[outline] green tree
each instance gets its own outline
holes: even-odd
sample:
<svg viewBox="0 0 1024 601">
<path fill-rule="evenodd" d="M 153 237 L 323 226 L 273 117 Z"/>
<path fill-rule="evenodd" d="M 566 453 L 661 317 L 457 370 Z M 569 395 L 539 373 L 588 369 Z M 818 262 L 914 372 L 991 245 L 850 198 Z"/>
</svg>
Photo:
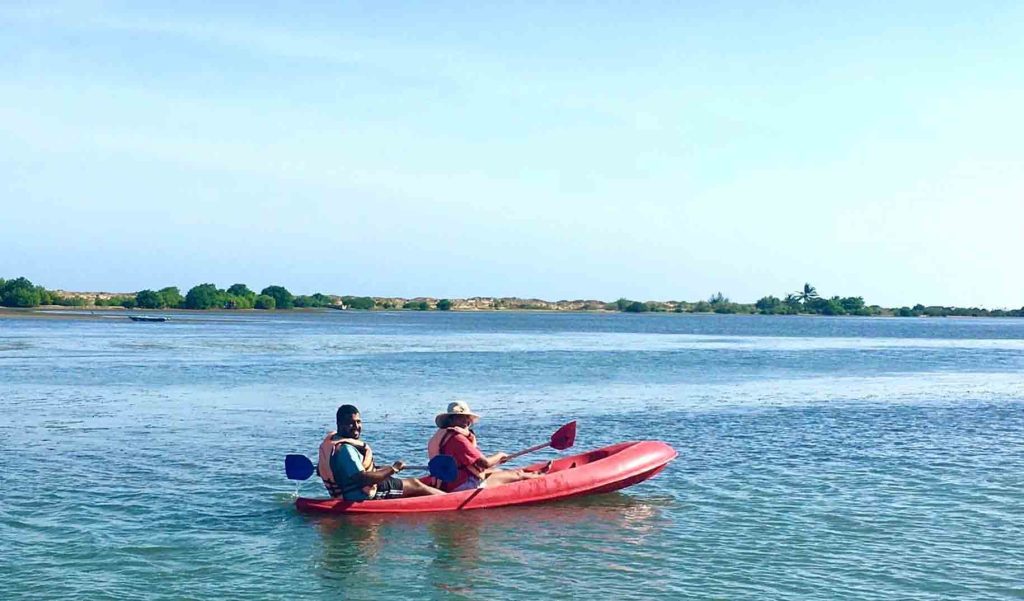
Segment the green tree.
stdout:
<svg viewBox="0 0 1024 601">
<path fill-rule="evenodd" d="M 322 307 L 331 305 L 331 298 L 320 293 L 316 293 L 312 295 L 301 295 L 296 297 L 294 303 L 294 307 L 315 308 Z"/>
<path fill-rule="evenodd" d="M 223 307 L 229 309 L 241 309 L 239 310 L 251 309 L 254 307 L 255 295 L 251 297 L 246 295 L 241 296 L 237 295 L 229 294 L 225 292 L 223 296 Z"/>
<path fill-rule="evenodd" d="M 161 297 L 163 307 L 179 308 L 184 305 L 184 300 L 178 288 L 173 286 L 161 288 L 158 292 Z"/>
<path fill-rule="evenodd" d="M 826 300 L 819 297 L 813 297 L 804 302 L 804 309 L 808 312 L 820 314 L 824 313 L 826 307 L 829 301 Z"/>
<path fill-rule="evenodd" d="M 755 304 L 756 309 L 765 314 L 771 314 L 776 312 L 781 306 L 783 302 L 778 298 L 770 295 L 760 298 Z"/>
<path fill-rule="evenodd" d="M 443 311 L 447 311 L 451 309 L 452 305 L 451 301 L 448 299 L 440 299 L 436 305 L 437 310 Z"/>
<path fill-rule="evenodd" d="M 821 313 L 825 315 L 845 315 L 847 312 L 841 303 L 841 300 L 837 295 L 825 301 L 821 308 Z"/>
<path fill-rule="evenodd" d="M 19 277 L 13 280 L 6 281 L 0 289 L 0 305 L 11 307 L 34 307 L 39 305 L 41 300 L 39 290 L 27 278 Z"/>
<path fill-rule="evenodd" d="M 43 287 L 38 285 L 36 288 L 39 294 L 40 298 L 40 305 L 51 305 L 55 304 L 54 299 L 54 295 Z"/>
<path fill-rule="evenodd" d="M 213 283 L 206 283 L 195 286 L 189 290 L 185 297 L 184 304 L 186 309 L 203 310 L 223 307 L 219 302 L 221 299 L 221 292 Z"/>
<path fill-rule="evenodd" d="M 137 307 L 148 309 L 155 309 L 160 308 L 165 305 L 163 298 L 159 293 L 149 289 L 145 289 L 137 292 L 135 296 L 135 303 Z"/>
<path fill-rule="evenodd" d="M 796 297 L 803 303 L 805 304 L 819 296 L 815 288 L 808 283 L 805 283 L 802 289 L 795 293 Z"/>
<path fill-rule="evenodd" d="M 282 286 L 276 285 L 272 285 L 265 288 L 261 291 L 261 295 L 269 296 L 275 299 L 275 306 L 279 309 L 290 309 L 294 307 L 294 301 L 295 297 L 288 290 Z"/>
<path fill-rule="evenodd" d="M 86 298 L 78 296 L 55 296 L 53 300 L 55 304 L 63 306 L 84 306 L 88 304 L 88 302 Z"/>
<path fill-rule="evenodd" d="M 243 297 L 256 298 L 256 293 L 250 289 L 245 284 L 237 283 L 229 287 L 225 292 L 229 295 Z"/>
<path fill-rule="evenodd" d="M 709 304 L 713 307 L 717 307 L 726 304 L 730 302 L 729 298 L 724 296 L 721 292 L 716 292 L 718 293 L 712 295 L 708 300 Z"/>
<path fill-rule="evenodd" d="M 632 305 L 635 302 L 625 298 L 620 298 L 614 302 L 614 307 L 619 311 L 626 311 L 628 307 Z"/>
<path fill-rule="evenodd" d="M 23 288 L 15 288 L 5 293 L 3 301 L 3 306 L 24 308 L 31 307 L 37 307 L 40 303 L 39 293 L 33 289 Z"/>
<path fill-rule="evenodd" d="M 864 313 L 866 309 L 865 303 L 863 297 L 847 297 L 839 299 L 838 301 L 847 313 L 859 315 Z"/>
<path fill-rule="evenodd" d="M 264 310 L 274 310 L 276 307 L 276 301 L 274 297 L 262 294 L 256 297 L 254 303 L 254 308 Z"/>
<path fill-rule="evenodd" d="M 646 312 L 650 310 L 649 306 L 645 303 L 637 301 L 633 301 L 625 308 L 625 312 L 639 313 Z"/>
<path fill-rule="evenodd" d="M 367 297 L 343 296 L 342 299 L 343 304 L 351 309 L 362 310 L 372 310 L 375 306 L 375 302 L 373 298 Z"/>
</svg>

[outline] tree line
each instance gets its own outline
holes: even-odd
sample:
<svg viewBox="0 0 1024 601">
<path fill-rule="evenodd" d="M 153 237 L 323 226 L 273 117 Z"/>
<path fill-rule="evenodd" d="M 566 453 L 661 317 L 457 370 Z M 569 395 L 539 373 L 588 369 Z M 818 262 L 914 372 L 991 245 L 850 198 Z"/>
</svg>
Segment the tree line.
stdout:
<svg viewBox="0 0 1024 601">
<path fill-rule="evenodd" d="M 194 286 L 183 295 L 177 287 L 170 286 L 157 290 L 145 289 L 132 294 L 90 298 L 80 295 L 68 295 L 35 285 L 24 276 L 9 280 L 0 279 L 0 306 L 25 308 L 49 305 L 80 307 L 87 306 L 118 306 L 127 308 L 208 310 L 213 309 L 240 309 L 279 310 L 326 307 L 365 310 L 452 310 L 453 304 L 449 298 L 434 302 L 411 300 L 399 303 L 393 299 L 376 299 L 365 296 L 331 296 L 320 293 L 309 295 L 295 295 L 279 284 L 267 286 L 257 293 L 244 284 L 235 284 L 223 290 L 210 282 Z M 656 312 L 791 315 L 805 314 L 914 317 L 925 316 L 1024 317 L 1024 307 L 1016 310 L 951 307 L 917 304 L 912 307 L 886 308 L 876 305 L 867 305 L 862 296 L 823 298 L 809 282 L 802 288 L 779 297 L 772 295 L 764 296 L 754 303 L 734 303 L 719 291 L 702 301 L 638 301 L 622 298 L 610 303 L 586 303 L 581 310 L 603 310 L 636 313 Z M 551 308 L 543 305 L 528 305 L 520 308 L 539 309 Z"/>
<path fill-rule="evenodd" d="M 178 287 L 171 286 L 157 290 L 145 289 L 129 295 L 97 296 L 90 298 L 80 295 L 67 295 L 32 284 L 27 278 L 21 277 L 7 281 L 0 278 L 0 305 L 10 307 L 33 307 L 43 305 L 74 306 L 120 306 L 126 308 L 161 309 L 261 309 L 265 310 L 331 306 L 334 302 L 329 296 L 318 293 L 311 295 L 294 295 L 281 285 L 270 285 L 257 293 L 244 284 L 235 284 L 224 290 L 211 283 L 198 284 L 182 295 Z"/>
<path fill-rule="evenodd" d="M 365 310 L 379 308 L 373 297 L 349 295 L 334 297 L 320 293 L 309 295 L 295 295 L 282 285 L 269 285 L 257 293 L 241 282 L 222 290 L 212 283 L 203 283 L 192 287 L 183 295 L 177 287 L 171 286 L 157 290 L 145 289 L 132 294 L 88 297 L 78 294 L 65 294 L 35 285 L 24 276 L 10 280 L 0 279 L 0 306 L 28 308 L 43 305 L 82 307 L 88 306 L 101 307 L 117 306 L 132 309 L 187 309 L 191 310 L 232 309 L 286 310 L 296 308 L 315 308 L 326 307 Z M 415 310 L 450 310 L 451 300 L 441 299 L 432 305 L 424 301 L 410 301 L 400 308 Z"/>
<path fill-rule="evenodd" d="M 981 317 L 1024 317 L 1024 307 L 1015 310 L 999 309 L 992 310 L 975 307 L 970 308 L 917 304 L 912 307 L 886 308 L 876 305 L 868 305 L 861 296 L 823 298 L 810 283 L 805 283 L 801 289 L 785 294 L 781 298 L 773 295 L 764 296 L 754 303 L 734 303 L 720 292 L 711 295 L 708 299 L 695 302 L 679 301 L 650 301 L 644 302 L 623 298 L 605 306 L 609 310 L 635 313 L 656 312 L 738 314 L 790 315 L 809 314 L 842 316 L 847 315 L 861 316 L 930 317 L 964 316 Z"/>
</svg>

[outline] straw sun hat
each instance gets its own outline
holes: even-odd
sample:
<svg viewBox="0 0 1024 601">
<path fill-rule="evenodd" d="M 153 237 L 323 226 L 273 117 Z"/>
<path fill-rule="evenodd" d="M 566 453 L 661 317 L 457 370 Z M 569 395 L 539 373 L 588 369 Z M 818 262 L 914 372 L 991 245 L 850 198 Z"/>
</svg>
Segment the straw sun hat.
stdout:
<svg viewBox="0 0 1024 601">
<path fill-rule="evenodd" d="M 447 418 L 454 415 L 467 415 L 471 417 L 473 423 L 479 420 L 480 416 L 472 412 L 468 404 L 462 401 L 455 401 L 448 404 L 446 412 L 438 414 L 435 418 L 435 423 L 438 428 L 444 428 Z"/>
</svg>

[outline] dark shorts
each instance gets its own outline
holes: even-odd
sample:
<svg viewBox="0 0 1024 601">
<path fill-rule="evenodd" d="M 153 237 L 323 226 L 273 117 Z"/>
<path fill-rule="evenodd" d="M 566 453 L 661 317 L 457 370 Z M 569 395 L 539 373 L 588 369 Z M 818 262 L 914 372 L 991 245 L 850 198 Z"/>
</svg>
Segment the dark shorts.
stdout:
<svg viewBox="0 0 1024 601">
<path fill-rule="evenodd" d="M 402 480 L 394 477 L 390 477 L 385 480 L 377 484 L 377 488 L 376 493 L 370 499 L 375 500 L 401 498 L 403 495 L 403 485 Z"/>
</svg>

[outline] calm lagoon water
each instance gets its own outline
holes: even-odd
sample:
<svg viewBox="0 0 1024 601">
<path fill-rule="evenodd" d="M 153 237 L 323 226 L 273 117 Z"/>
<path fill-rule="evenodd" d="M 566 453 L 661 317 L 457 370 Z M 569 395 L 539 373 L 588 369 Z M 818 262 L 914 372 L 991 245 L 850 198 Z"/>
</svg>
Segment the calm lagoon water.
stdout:
<svg viewBox="0 0 1024 601">
<path fill-rule="evenodd" d="M 799 317 L 510 313 L 328 313 L 180 315 L 163 324 L 134 323 L 119 315 L 78 320 L 0 319 L 0 599 L 170 599 L 421 598 L 510 599 L 603 597 L 661 599 L 1024 599 L 1024 320 L 807 318 Z M 312 453 L 340 403 L 358 404 L 366 422 L 364 434 L 384 459 L 421 459 L 434 414 L 455 397 L 465 399 L 485 417 L 478 428 L 485 451 L 513 450 L 544 440 L 563 422 L 579 419 L 578 450 L 630 439 L 665 439 L 681 457 L 656 479 L 615 494 L 535 507 L 414 517 L 315 518 L 295 513 L 296 487 L 283 476 L 284 453 Z M 318 485 L 305 483 L 299 493 L 321 496 Z"/>
</svg>

